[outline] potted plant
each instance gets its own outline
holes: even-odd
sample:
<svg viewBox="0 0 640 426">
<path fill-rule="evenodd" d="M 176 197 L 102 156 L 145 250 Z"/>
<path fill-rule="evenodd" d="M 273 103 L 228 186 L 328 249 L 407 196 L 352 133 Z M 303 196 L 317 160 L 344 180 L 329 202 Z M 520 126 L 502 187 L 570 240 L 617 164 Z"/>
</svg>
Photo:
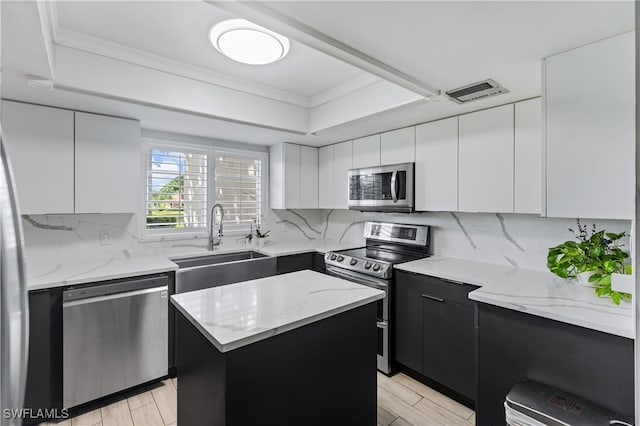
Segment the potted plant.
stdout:
<svg viewBox="0 0 640 426">
<path fill-rule="evenodd" d="M 581 281 L 589 283 L 595 287 L 596 294 L 601 297 L 609 296 L 615 304 L 619 304 L 621 300 L 631 301 L 631 294 L 613 290 L 611 286 L 612 274 L 616 273 L 625 274 L 631 274 L 631 265 L 626 262 L 630 255 L 622 249 L 623 245 L 620 241 L 627 233 L 608 233 L 603 230 L 598 231 L 594 223 L 590 237 L 588 234 L 586 225 L 582 225 L 578 219 L 577 223 L 578 231 L 570 230 L 575 236 L 576 241 L 570 240 L 549 249 L 547 260 L 547 267 L 553 273 L 565 279 L 572 279 L 577 278 Z"/>
<path fill-rule="evenodd" d="M 268 235 L 270 231 L 271 230 L 269 230 L 262 232 L 260 225 L 260 221 L 259 223 L 255 218 L 254 221 L 256 223 L 255 230 L 255 234 L 257 246 L 260 247 L 264 246 L 264 240 Z"/>
</svg>

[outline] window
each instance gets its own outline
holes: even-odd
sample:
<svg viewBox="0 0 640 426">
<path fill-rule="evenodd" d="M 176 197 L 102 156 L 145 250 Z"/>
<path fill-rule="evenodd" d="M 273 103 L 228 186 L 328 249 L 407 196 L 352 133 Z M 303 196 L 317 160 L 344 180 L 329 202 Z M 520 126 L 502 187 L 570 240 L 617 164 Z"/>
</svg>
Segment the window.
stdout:
<svg viewBox="0 0 640 426">
<path fill-rule="evenodd" d="M 149 230 L 178 229 L 186 231 L 194 231 L 206 229 L 207 225 L 206 217 L 207 211 L 207 154 L 202 152 L 182 151 L 163 149 L 148 149 L 147 178 L 147 204 L 146 227 Z"/>
<path fill-rule="evenodd" d="M 262 207 L 262 176 L 262 160 L 253 157 L 243 157 L 231 154 L 215 153 L 215 201 L 223 206 L 225 213 L 223 221 L 225 232 L 241 231 L 246 232 L 250 227 L 253 221 L 259 221 L 263 214 Z"/>
<path fill-rule="evenodd" d="M 210 208 L 217 203 L 221 204 L 224 209 L 224 235 L 236 235 L 248 233 L 253 222 L 261 220 L 266 205 L 265 182 L 266 153 L 224 151 L 149 144 L 146 149 L 146 189 L 144 229 L 143 233 L 148 236 L 160 236 L 184 234 L 191 236 L 203 236 L 208 233 Z M 213 219 L 218 223 L 220 216 Z"/>
</svg>

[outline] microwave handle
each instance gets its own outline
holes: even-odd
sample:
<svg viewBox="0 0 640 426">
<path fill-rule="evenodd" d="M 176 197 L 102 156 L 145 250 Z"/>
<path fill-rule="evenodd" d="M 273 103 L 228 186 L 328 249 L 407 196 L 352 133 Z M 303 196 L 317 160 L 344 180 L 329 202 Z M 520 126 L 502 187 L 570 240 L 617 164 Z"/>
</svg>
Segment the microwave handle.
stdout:
<svg viewBox="0 0 640 426">
<path fill-rule="evenodd" d="M 391 195 L 394 203 L 398 201 L 397 196 L 397 170 L 394 170 L 391 177 Z"/>
</svg>

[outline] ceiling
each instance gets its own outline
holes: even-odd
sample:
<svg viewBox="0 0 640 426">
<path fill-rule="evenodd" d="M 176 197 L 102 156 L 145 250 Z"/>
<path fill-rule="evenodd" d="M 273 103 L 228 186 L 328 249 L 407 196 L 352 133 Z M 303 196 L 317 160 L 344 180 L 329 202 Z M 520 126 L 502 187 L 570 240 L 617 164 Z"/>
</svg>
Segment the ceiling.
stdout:
<svg viewBox="0 0 640 426">
<path fill-rule="evenodd" d="M 131 2 L 58 1 L 48 15 L 52 43 L 47 45 L 47 26 L 41 10 L 2 2 L 3 97 L 140 119 L 145 128 L 258 144 L 288 141 L 318 146 L 541 95 L 541 60 L 548 56 L 633 29 L 633 2 L 593 1 L 541 2 L 319 1 L 242 3 L 189 1 L 175 2 L 153 1 Z M 292 38 L 291 54 L 277 63 L 258 67 L 236 63 L 220 55 L 208 42 L 207 32 L 215 22 L 240 15 Z M 443 91 L 490 77 L 508 89 L 510 93 L 460 106 L 439 95 L 425 100 L 424 94 L 407 91 L 414 80 Z M 35 89 L 26 85 L 26 74 L 45 74 L 47 62 L 40 57 L 48 55 L 54 83 L 66 81 L 54 90 Z M 101 59 L 106 65 L 89 75 L 81 65 Z M 128 86 L 119 87 L 121 78 L 139 76 Z M 278 116 L 273 121 L 256 119 L 269 114 Z M 83 87 L 68 88 L 83 78 Z M 131 94 L 136 86 L 145 87 L 139 94 Z M 162 72 L 162 79 L 154 75 L 149 72 Z M 64 63 L 67 57 L 80 62 Z"/>
<path fill-rule="evenodd" d="M 110 1 L 61 1 L 56 3 L 58 42 L 71 47 L 79 46 L 90 37 L 94 39 L 94 50 L 101 49 L 98 45 L 108 43 L 112 49 L 136 49 L 140 55 L 156 55 L 162 58 L 215 73 L 308 97 L 313 96 L 366 74 L 361 70 L 292 40 L 289 54 L 281 60 L 264 66 L 255 66 L 238 63 L 226 57 L 213 48 L 208 39 L 208 32 L 215 23 L 236 17 L 230 13 L 200 1 L 162 1 L 158 2 Z"/>
</svg>

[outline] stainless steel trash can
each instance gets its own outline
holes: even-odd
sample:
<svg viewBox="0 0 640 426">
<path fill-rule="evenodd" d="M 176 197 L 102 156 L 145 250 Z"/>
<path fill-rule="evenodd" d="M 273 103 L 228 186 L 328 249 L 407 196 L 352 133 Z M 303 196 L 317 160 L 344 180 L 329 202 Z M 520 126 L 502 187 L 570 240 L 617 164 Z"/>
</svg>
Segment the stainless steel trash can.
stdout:
<svg viewBox="0 0 640 426">
<path fill-rule="evenodd" d="M 506 424 L 510 426 L 628 426 L 633 425 L 632 419 L 627 419 L 605 408 L 566 392 L 541 383 L 530 381 L 525 381 L 514 386 L 508 394 L 504 403 Z"/>
</svg>

